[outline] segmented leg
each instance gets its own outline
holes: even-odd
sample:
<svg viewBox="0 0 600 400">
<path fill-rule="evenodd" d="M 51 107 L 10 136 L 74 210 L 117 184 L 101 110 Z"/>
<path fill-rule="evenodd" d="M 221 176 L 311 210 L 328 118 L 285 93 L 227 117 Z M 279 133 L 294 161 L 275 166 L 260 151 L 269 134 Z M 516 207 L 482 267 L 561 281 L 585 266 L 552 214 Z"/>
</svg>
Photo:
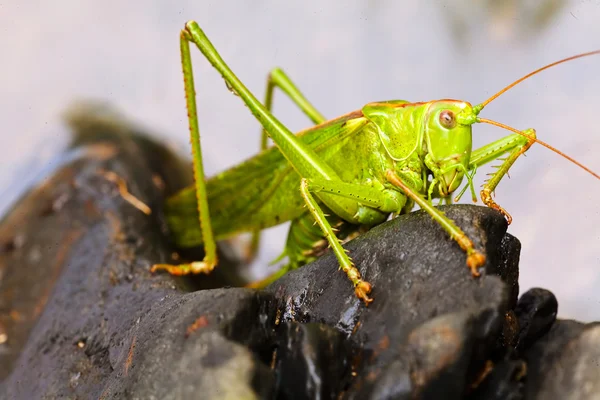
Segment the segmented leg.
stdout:
<svg viewBox="0 0 600 400">
<path fill-rule="evenodd" d="M 291 99 L 293 103 L 301 109 L 305 115 L 307 115 L 314 124 L 318 124 L 325 122 L 326 118 L 307 100 L 298 88 L 281 68 L 273 68 L 269 74 L 267 80 L 266 91 L 264 103 L 266 108 L 270 113 L 272 110 L 273 96 L 275 88 L 279 88 Z M 247 261 L 253 260 L 257 254 L 260 243 L 260 230 L 255 230 L 252 235 L 251 241 L 247 253 Z M 268 135 L 264 128 L 261 132 L 261 150 L 267 149 Z"/>
<path fill-rule="evenodd" d="M 380 190 L 375 188 L 354 183 L 349 183 L 341 181 L 329 181 L 317 179 L 306 180 L 306 187 L 313 193 L 323 192 L 354 200 L 360 204 L 374 208 L 384 212 L 394 212 L 400 210 L 405 203 L 405 198 L 395 191 L 391 190 Z M 369 224 L 369 220 L 358 220 L 356 221 L 365 224 Z"/>
<path fill-rule="evenodd" d="M 209 273 L 217 264 L 216 244 L 212 230 L 207 200 L 202 158 L 193 73 L 189 46 L 189 42 L 193 42 L 207 58 L 212 65 L 221 73 L 226 81 L 243 99 L 264 126 L 263 136 L 272 130 L 283 131 L 283 136 L 294 135 L 269 113 L 272 103 L 273 89 L 278 86 L 316 123 L 321 122 L 325 119 L 306 99 L 282 70 L 276 69 L 271 73 L 267 86 L 266 103 L 268 108 L 263 107 L 237 78 L 220 57 L 210 42 L 199 27 L 194 21 L 189 21 L 180 36 L 180 46 L 186 102 L 191 139 L 194 175 L 199 214 L 199 222 L 201 226 L 205 256 L 204 261 L 177 265 L 157 264 L 152 267 L 151 271 L 165 270 L 174 275 L 182 275 L 190 273 Z M 255 253 L 259 243 L 258 236 L 252 238 L 250 257 Z M 266 148 L 266 140 L 262 140 L 262 146 Z M 261 117 L 266 117 L 267 121 L 262 121 Z M 292 147 L 297 144 L 292 141 Z"/>
<path fill-rule="evenodd" d="M 335 250 L 343 240 L 356 233 L 361 227 L 373 225 L 384 221 L 389 213 L 401 210 L 406 203 L 406 197 L 394 190 L 379 190 L 375 188 L 354 183 L 349 183 L 338 181 L 325 181 L 317 179 L 303 180 L 303 186 L 310 195 L 310 199 L 318 210 L 325 218 L 324 222 L 320 223 L 316 227 L 312 225 L 318 220 L 309 205 L 309 215 L 305 215 L 292 222 L 286 246 L 290 263 L 272 275 L 258 282 L 254 282 L 250 287 L 263 287 L 271 283 L 292 269 L 309 262 L 316 257 L 313 251 L 320 241 L 327 243 L 335 239 L 336 245 L 329 245 Z M 358 213 L 359 217 L 354 221 L 355 225 L 347 223 L 335 215 L 324 215 L 323 206 L 312 197 L 312 193 L 327 193 L 353 200 L 365 208 Z M 344 269 L 344 261 L 339 262 L 354 284 L 357 271 L 354 267 L 350 269 Z M 336 236 L 329 236 L 329 229 L 323 228 L 324 223 L 328 225 Z M 307 255 L 305 249 L 309 249 L 310 255 Z"/>
<path fill-rule="evenodd" d="M 411 199 L 430 215 L 433 219 L 439 223 L 442 227 L 459 245 L 467 253 L 467 264 L 471 271 L 472 275 L 476 277 L 480 275 L 478 270 L 485 262 L 485 256 L 474 249 L 473 243 L 459 227 L 450 219 L 445 216 L 444 213 L 432 206 L 428 201 L 421 197 L 418 193 L 414 191 L 399 178 L 396 173 L 390 170 L 386 173 L 386 177 L 390 183 L 398 187 Z"/>
<path fill-rule="evenodd" d="M 189 45 L 189 36 L 186 30 L 182 30 L 180 37 L 180 48 L 183 74 L 184 78 L 184 86 L 190 133 L 190 140 L 192 148 L 192 154 L 194 177 L 199 215 L 199 221 L 202 233 L 205 256 L 203 261 L 177 265 L 161 264 L 156 264 L 151 269 L 151 273 L 160 270 L 164 270 L 174 275 L 183 275 L 191 273 L 210 273 L 214 268 L 218 261 L 215 241 L 212 229 L 207 199 L 201 148 L 199 128 L 196 103 L 194 82 Z"/>
<path fill-rule="evenodd" d="M 325 181 L 341 181 L 335 170 L 322 160 L 312 148 L 306 145 L 269 112 L 261 102 L 251 93 L 226 64 L 196 22 L 189 20 L 181 34 L 181 48 L 190 126 L 192 134 L 193 152 L 197 199 L 199 205 L 201 228 L 207 256 L 203 262 L 188 264 L 181 266 L 154 266 L 153 270 L 164 269 L 174 273 L 207 272 L 213 268 L 216 262 L 216 248 L 210 223 L 199 142 L 199 137 L 189 47 L 189 42 L 194 43 L 211 64 L 221 75 L 231 89 L 240 97 L 274 142 L 282 154 L 299 175 L 304 178 Z M 354 221 L 361 206 L 358 201 L 326 193 L 321 193 L 317 196 L 335 214 L 349 222 Z M 324 227 L 328 227 L 328 238 L 336 249 L 338 259 L 355 284 L 357 295 L 367 302 L 370 285 L 362 281 L 346 255 L 340 251 L 341 247 L 331 232 L 331 228 L 325 219 L 321 218 L 322 212 L 319 218 Z M 312 210 L 317 210 L 316 203 L 303 183 L 302 192 L 306 201 L 313 205 Z M 367 208 L 365 212 L 367 216 L 382 212 Z"/>
<path fill-rule="evenodd" d="M 368 296 L 372 289 L 368 282 L 362 280 L 360 273 L 351 260 L 337 238 L 331 226 L 327 220 L 321 209 L 308 189 L 308 182 L 304 177 L 301 181 L 300 190 L 309 210 L 324 233 L 325 237 L 329 243 L 332 250 L 336 256 L 340 264 L 340 268 L 344 271 L 352 282 L 355 288 L 355 295 L 362 300 L 368 305 L 373 300 Z"/>
<path fill-rule="evenodd" d="M 509 153 L 508 157 L 501 164 L 494 173 L 490 174 L 490 178 L 486 181 L 480 194 L 483 202 L 489 207 L 497 210 L 503 214 L 507 220 L 509 225 L 512 221 L 512 217 L 507 211 L 496 203 L 492 198 L 492 194 L 495 189 L 501 180 L 507 173 L 518 157 L 523 154 L 530 148 L 534 141 L 518 134 L 513 134 L 500 139 L 473 152 L 471 158 L 469 169 L 475 168 L 490 161 L 498 159 L 503 154 Z M 528 129 L 523 132 L 532 139 L 536 139 L 536 134 L 534 129 Z"/>
<path fill-rule="evenodd" d="M 358 270 L 347 255 L 329 222 L 325 217 L 319 205 L 315 200 L 311 193 L 327 193 L 338 197 L 356 201 L 359 210 L 352 221 L 358 224 L 371 226 L 383 222 L 391 212 L 396 212 L 404 207 L 407 199 L 395 190 L 383 190 L 355 183 L 349 183 L 340 181 L 316 179 L 301 179 L 301 192 L 311 214 L 323 232 L 324 236 L 340 263 L 340 267 L 354 284 L 356 295 L 368 304 L 371 300 L 368 296 L 371 290 L 371 285 L 362 279 Z"/>
</svg>

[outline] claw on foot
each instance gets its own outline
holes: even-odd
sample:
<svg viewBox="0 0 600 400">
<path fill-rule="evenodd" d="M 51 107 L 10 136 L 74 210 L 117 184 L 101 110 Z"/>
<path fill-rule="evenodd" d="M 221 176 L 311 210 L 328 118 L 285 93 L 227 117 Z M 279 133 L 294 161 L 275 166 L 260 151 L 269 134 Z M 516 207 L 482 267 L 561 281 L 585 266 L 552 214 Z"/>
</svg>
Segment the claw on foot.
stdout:
<svg viewBox="0 0 600 400">
<path fill-rule="evenodd" d="M 356 296 L 364 302 L 366 306 L 367 306 L 374 300 L 367 295 L 372 291 L 372 287 L 368 282 L 360 280 L 355 286 L 355 292 Z"/>
<path fill-rule="evenodd" d="M 498 211 L 506 218 L 507 222 L 507 223 L 509 226 L 512 222 L 512 217 L 505 209 L 494 202 L 493 202 L 487 206 L 494 209 Z"/>
<path fill-rule="evenodd" d="M 467 265 L 470 269 L 473 277 L 479 277 L 481 273 L 477 270 L 485 263 L 486 259 L 486 257 L 482 254 L 476 251 L 474 251 L 474 252 L 468 255 L 467 258 Z"/>
<path fill-rule="evenodd" d="M 509 226 L 512 222 L 512 216 L 502 207 L 495 202 L 492 198 L 491 193 L 489 190 L 485 189 L 481 191 L 481 198 L 485 205 L 500 212 L 506 219 Z"/>
<path fill-rule="evenodd" d="M 194 262 L 187 264 L 174 265 L 168 264 L 156 264 L 151 267 L 151 273 L 154 273 L 158 271 L 165 271 L 172 275 L 181 276 L 191 274 L 197 274 L 201 273 L 208 274 L 214 269 L 215 265 L 211 263 L 203 262 Z"/>
</svg>

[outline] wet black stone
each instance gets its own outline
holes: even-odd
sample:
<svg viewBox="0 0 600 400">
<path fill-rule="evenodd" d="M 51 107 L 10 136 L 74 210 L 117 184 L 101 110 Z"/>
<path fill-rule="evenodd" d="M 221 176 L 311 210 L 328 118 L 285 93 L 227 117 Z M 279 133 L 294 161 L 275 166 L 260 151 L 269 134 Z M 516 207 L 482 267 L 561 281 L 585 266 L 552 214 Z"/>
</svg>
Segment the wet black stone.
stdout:
<svg viewBox="0 0 600 400">
<path fill-rule="evenodd" d="M 393 399 L 398 400 L 413 399 L 414 388 L 411 377 L 410 368 L 406 360 L 398 359 L 387 365 L 383 371 L 376 370 L 366 377 L 366 385 L 353 388 L 353 392 L 348 393 L 346 397 L 359 399 L 363 396 L 373 400 L 388 400 Z"/>
<path fill-rule="evenodd" d="M 340 331 L 326 325 L 315 323 L 300 324 L 295 322 L 285 322 L 278 329 L 278 343 L 275 368 L 279 376 L 278 383 L 277 398 L 289 400 L 294 399 L 336 398 L 337 394 L 341 392 L 351 375 L 351 350 L 343 335 Z"/>
<path fill-rule="evenodd" d="M 469 400 L 519 400 L 524 399 L 524 382 L 527 371 L 527 367 L 524 361 L 520 360 L 505 360 L 495 365 L 489 374 L 485 377 L 483 381 L 468 397 Z"/>
<path fill-rule="evenodd" d="M 385 398 L 384 393 L 399 393 L 397 388 L 383 388 L 383 381 L 396 385 L 387 371 L 392 364 L 400 381 L 410 372 L 411 384 L 401 386 L 434 399 L 434 394 L 460 396 L 494 350 L 503 324 L 503 317 L 510 304 L 516 303 L 515 282 L 504 283 L 497 273 L 509 277 L 517 276 L 518 246 L 513 238 L 506 239 L 506 222 L 500 214 L 485 208 L 470 206 L 454 206 L 441 208 L 462 227 L 479 248 L 484 248 L 488 258 L 482 278 L 473 278 L 465 264 L 465 254 L 427 214 L 420 212 L 402 216 L 375 228 L 348 244 L 347 248 L 364 276 L 373 286 L 373 302 L 367 309 L 354 295 L 350 283 L 338 268 L 337 260 L 330 254 L 312 264 L 290 273 L 271 285 L 268 290 L 282 300 L 283 318 L 302 322 L 317 321 L 333 325 L 346 334 L 355 347 L 361 349 L 360 361 L 356 366 L 356 376 L 345 394 L 346 398 L 368 398 L 376 389 L 378 398 Z"/>
<path fill-rule="evenodd" d="M 26 195 L 0 223 L 0 237 L 11 237 L 18 244 L 12 252 L 0 254 L 0 323 L 8 339 L 0 346 L 1 398 L 18 399 L 51 398 L 99 398 L 116 366 L 114 356 L 116 350 L 155 306 L 168 296 L 182 296 L 196 286 L 193 282 L 163 274 L 152 275 L 149 270 L 152 263 L 169 261 L 175 249 L 170 245 L 161 209 L 165 196 L 182 186 L 187 166 L 159 145 L 135 134 L 136 129 L 114 115 L 97 109 L 83 112 L 72 117 L 76 146 L 68 151 L 65 161 L 49 179 Z M 127 182 L 129 191 L 153 209 L 149 217 L 121 198 L 114 182 L 108 181 L 102 171 L 112 171 Z M 216 275 L 205 280 L 204 285 L 216 287 L 228 282 L 218 270 Z M 48 203 L 59 204 L 48 214 Z M 161 327 L 153 325 L 147 336 Z M 162 365 L 168 370 L 176 368 Z"/>
<path fill-rule="evenodd" d="M 554 294 L 547 290 L 539 288 L 534 288 L 529 290 L 521 296 L 515 309 L 515 312 L 520 330 L 518 337 L 517 350 L 521 352 L 525 349 L 529 348 L 531 344 L 548 332 L 555 321 L 558 310 L 558 303 Z"/>
<path fill-rule="evenodd" d="M 111 348 L 113 372 L 108 379 L 102 393 L 103 399 L 119 399 L 124 397 L 172 399 L 189 398 L 217 399 L 230 398 L 268 398 L 274 393 L 275 383 L 274 373 L 268 366 L 273 347 L 271 326 L 274 319 L 271 296 L 244 289 L 216 289 L 191 293 L 181 296 L 169 296 L 154 305 L 150 311 L 128 334 L 121 342 L 113 344 Z"/>
</svg>

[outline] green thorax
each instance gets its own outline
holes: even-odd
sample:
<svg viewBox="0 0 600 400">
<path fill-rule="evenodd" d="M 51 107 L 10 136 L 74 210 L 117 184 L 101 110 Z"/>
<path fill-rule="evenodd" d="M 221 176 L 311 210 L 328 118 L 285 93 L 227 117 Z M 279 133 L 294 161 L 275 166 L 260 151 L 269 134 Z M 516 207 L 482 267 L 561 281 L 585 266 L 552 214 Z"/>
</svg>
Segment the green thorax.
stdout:
<svg viewBox="0 0 600 400">
<path fill-rule="evenodd" d="M 402 100 L 393 100 L 395 101 L 378 102 L 370 103 L 363 107 L 362 111 L 365 117 L 371 121 L 377 132 L 380 141 L 389 157 L 395 161 L 405 161 L 415 155 L 419 157 L 423 156 L 423 137 L 424 117 L 427 111 L 427 107 L 428 103 L 412 103 Z"/>
<path fill-rule="evenodd" d="M 401 100 L 370 103 L 361 109 L 365 117 L 372 123 L 389 158 L 395 161 L 395 171 L 414 175 L 415 190 L 424 190 L 425 186 L 418 177 L 424 170 L 426 175 L 432 175 L 439 188 L 436 193 L 446 196 L 459 186 L 468 168 L 472 146 L 471 123 L 459 123 L 459 115 L 472 114 L 472 106 L 468 103 L 455 100 L 440 100 L 418 103 L 411 103 Z"/>
</svg>

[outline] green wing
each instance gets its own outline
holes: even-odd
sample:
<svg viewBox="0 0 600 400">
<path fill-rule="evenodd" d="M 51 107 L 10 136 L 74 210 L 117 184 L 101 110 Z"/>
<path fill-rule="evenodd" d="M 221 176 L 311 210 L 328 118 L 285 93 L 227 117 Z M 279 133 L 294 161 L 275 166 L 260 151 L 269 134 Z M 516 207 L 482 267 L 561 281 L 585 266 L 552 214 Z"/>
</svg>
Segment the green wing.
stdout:
<svg viewBox="0 0 600 400">
<path fill-rule="evenodd" d="M 303 201 L 299 193 L 300 177 L 276 147 L 271 147 L 252 158 L 207 180 L 208 201 L 213 230 L 217 239 L 221 239 L 239 232 L 268 228 L 298 217 L 303 211 Z M 368 123 L 359 110 L 298 133 L 300 140 L 315 150 L 326 163 L 330 155 L 334 154 L 339 146 Z M 202 244 L 194 186 L 189 186 L 167 200 L 166 217 L 176 243 L 181 247 L 190 247 Z"/>
</svg>

